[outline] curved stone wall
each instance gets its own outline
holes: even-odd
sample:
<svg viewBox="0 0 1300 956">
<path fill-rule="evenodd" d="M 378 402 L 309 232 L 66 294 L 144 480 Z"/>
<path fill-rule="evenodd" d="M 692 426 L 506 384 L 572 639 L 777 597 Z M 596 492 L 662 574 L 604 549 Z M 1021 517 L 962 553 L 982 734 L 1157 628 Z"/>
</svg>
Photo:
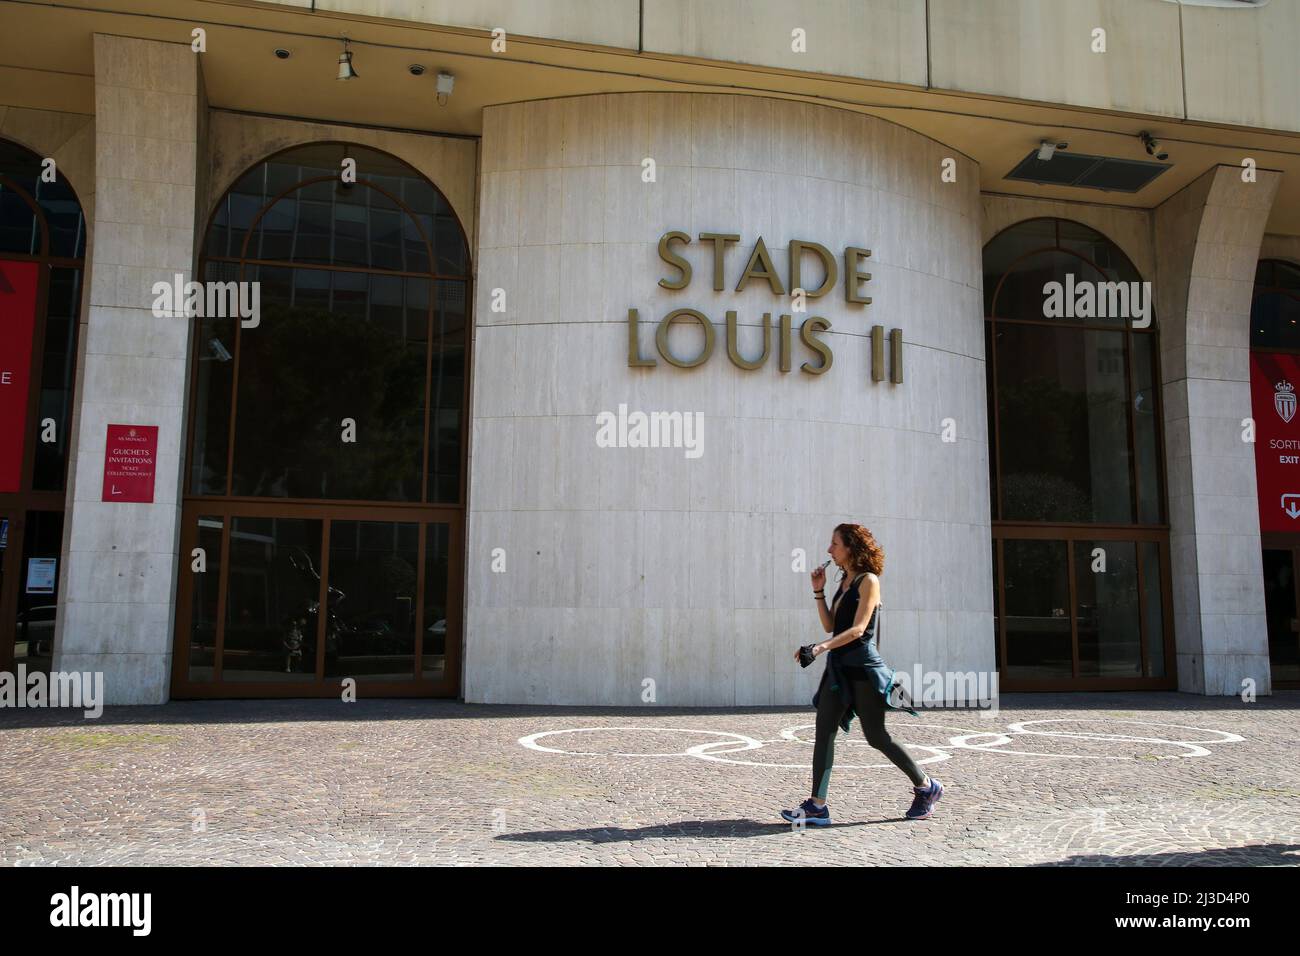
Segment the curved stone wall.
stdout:
<svg viewBox="0 0 1300 956">
<path fill-rule="evenodd" d="M 791 658 L 797 645 L 821 638 L 805 567 L 822 562 L 835 523 L 854 520 L 869 526 L 885 549 L 883 652 L 897 668 L 988 670 L 994 666 L 978 169 L 962 155 L 895 124 L 835 108 L 746 96 L 645 93 L 589 96 L 497 106 L 485 111 L 479 212 L 467 573 L 465 698 L 472 701 L 686 705 L 807 703 L 821 666 L 802 671 Z M 820 243 L 835 263 L 836 281 L 799 311 L 791 293 L 790 245 Z M 636 447 L 635 413 L 682 413 L 677 447 Z M 803 286 L 820 286 L 827 267 L 810 246 L 801 257 Z M 758 368 L 742 368 L 762 355 L 764 313 L 771 315 L 770 355 Z M 781 370 L 782 314 L 790 316 L 788 371 Z M 656 334 L 669 313 L 694 310 L 672 324 L 661 349 Z M 880 381 L 872 380 L 874 326 L 880 326 Z M 850 301 L 849 269 L 871 274 L 852 285 L 870 304 Z M 714 338 L 709 358 L 685 368 L 705 347 L 705 320 Z M 736 359 L 728 355 L 728 312 L 735 312 Z M 900 368 L 892 360 L 890 329 L 901 329 Z M 630 309 L 639 317 L 635 350 L 628 345 Z"/>
</svg>

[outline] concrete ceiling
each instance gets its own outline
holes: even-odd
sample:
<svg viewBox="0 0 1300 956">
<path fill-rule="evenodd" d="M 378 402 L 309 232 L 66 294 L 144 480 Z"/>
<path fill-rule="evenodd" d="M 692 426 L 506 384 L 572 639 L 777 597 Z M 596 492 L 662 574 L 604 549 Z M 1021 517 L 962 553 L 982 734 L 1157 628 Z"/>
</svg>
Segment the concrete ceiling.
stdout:
<svg viewBox="0 0 1300 956">
<path fill-rule="evenodd" d="M 1300 136 L 1005 100 L 707 62 L 512 37 L 506 54 L 491 53 L 486 33 L 369 19 L 233 0 L 90 0 L 35 2 L 0 0 L 0 104 L 82 113 L 94 113 L 92 34 L 101 32 L 188 44 L 195 25 L 208 31 L 202 67 L 210 107 L 403 129 L 479 135 L 483 107 L 497 103 L 599 92 L 659 90 L 751 93 L 820 102 L 877 115 L 923 133 L 980 163 L 983 191 L 1140 208 L 1155 207 L 1215 164 L 1238 165 L 1248 155 L 1261 167 L 1285 173 L 1267 230 L 1300 236 Z M 1148 129 L 1170 154 L 1171 169 L 1136 195 L 1011 182 L 1002 178 L 1041 138 L 1068 140 L 1072 152 L 1148 160 L 1137 134 Z M 334 79 L 342 34 L 350 38 L 359 79 L 343 84 Z M 435 73 L 444 69 L 456 74 L 455 92 L 446 106 L 437 105 L 434 93 Z M 424 76 L 414 77 L 407 70 L 413 62 L 427 67 Z M 288 61 L 275 58 L 276 46 L 293 52 Z"/>
</svg>

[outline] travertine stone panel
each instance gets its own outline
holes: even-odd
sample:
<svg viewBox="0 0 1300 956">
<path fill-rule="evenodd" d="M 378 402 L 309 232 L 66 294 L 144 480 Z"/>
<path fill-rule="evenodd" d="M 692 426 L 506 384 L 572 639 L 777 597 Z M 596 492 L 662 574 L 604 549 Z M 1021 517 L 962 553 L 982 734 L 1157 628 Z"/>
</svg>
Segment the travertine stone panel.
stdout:
<svg viewBox="0 0 1300 956">
<path fill-rule="evenodd" d="M 821 665 L 800 672 L 793 649 L 821 637 L 806 573 L 792 570 L 794 548 L 820 564 L 835 523 L 856 520 L 871 528 L 884 548 L 885 653 L 898 668 L 989 670 L 994 666 L 978 170 L 958 154 L 955 184 L 940 181 L 941 161 L 953 151 L 887 121 L 826 107 L 751 97 L 707 94 L 625 94 L 505 105 L 484 112 L 468 544 L 465 695 L 471 701 L 642 704 L 649 678 L 657 705 L 807 703 Z M 764 282 L 733 291 L 760 234 L 785 282 L 789 242 L 812 239 L 840 256 L 847 245 L 870 247 L 868 307 L 845 302 L 842 263 L 837 288 L 798 314 Z M 682 448 L 598 448 L 596 415 L 627 410 L 697 412 L 703 415 L 703 454 L 692 460 Z M 676 307 L 698 309 L 716 330 L 714 355 L 696 368 L 674 368 L 657 355 L 654 325 Z M 775 327 L 771 358 L 758 370 L 741 371 L 726 353 L 726 311 L 737 312 L 739 350 L 751 359 L 762 353 L 762 313 L 790 312 L 795 330 L 790 373 L 778 371 Z M 870 327 L 902 328 L 904 383 L 871 382 Z M 656 252 L 660 235 L 676 228 L 693 237 L 681 251 L 695 273 L 684 290 L 663 289 L 657 280 L 674 274 Z M 813 314 L 827 318 L 834 364 L 823 376 L 799 371 L 820 360 L 798 340 L 798 327 Z M 725 255 L 725 292 L 713 291 L 712 246 L 697 239 L 700 232 L 740 233 Z M 640 310 L 640 354 L 659 358 L 656 368 L 628 367 L 628 308 Z M 702 329 L 673 326 L 669 344 L 684 357 L 703 346 Z M 505 549 L 505 572 L 492 571 L 493 548 Z M 943 420 L 952 419 L 956 441 L 942 441 Z M 655 182 L 642 181 L 647 157 L 655 160 Z M 822 272 L 810 255 L 807 267 L 815 285 Z"/>
<path fill-rule="evenodd" d="M 54 668 L 104 671 L 106 704 L 155 704 L 168 700 L 178 553 L 180 470 L 187 369 L 188 328 L 185 320 L 152 316 L 152 284 L 181 272 L 188 281 L 194 255 L 196 162 L 200 114 L 197 58 L 186 45 L 95 34 L 96 148 L 94 155 L 94 209 L 97 228 L 88 262 L 89 282 L 77 372 L 63 567 L 60 580 Z M 106 427 L 110 422 L 159 426 L 153 504 L 101 502 Z"/>
<path fill-rule="evenodd" d="M 1171 571 L 1179 689 L 1203 694 L 1240 694 L 1246 679 L 1254 680 L 1257 693 L 1271 693 L 1253 444 L 1242 440 L 1242 420 L 1250 417 L 1249 316 L 1253 281 L 1265 225 L 1280 180 L 1278 174 L 1261 170 L 1255 183 L 1242 183 L 1240 167 L 1215 167 L 1156 209 L 1155 244 L 1157 252 L 1157 311 L 1160 321 L 1171 538 Z"/>
</svg>

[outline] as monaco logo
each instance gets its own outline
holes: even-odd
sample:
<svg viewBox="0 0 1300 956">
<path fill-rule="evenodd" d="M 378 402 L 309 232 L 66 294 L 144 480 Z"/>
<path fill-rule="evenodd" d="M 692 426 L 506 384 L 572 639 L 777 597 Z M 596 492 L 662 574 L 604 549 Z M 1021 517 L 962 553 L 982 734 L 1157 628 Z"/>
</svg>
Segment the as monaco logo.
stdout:
<svg viewBox="0 0 1300 956">
<path fill-rule="evenodd" d="M 1294 386 L 1284 380 L 1277 383 L 1274 398 L 1274 405 L 1277 412 L 1285 423 L 1289 423 L 1295 415 L 1297 404 L 1294 392 Z"/>
</svg>

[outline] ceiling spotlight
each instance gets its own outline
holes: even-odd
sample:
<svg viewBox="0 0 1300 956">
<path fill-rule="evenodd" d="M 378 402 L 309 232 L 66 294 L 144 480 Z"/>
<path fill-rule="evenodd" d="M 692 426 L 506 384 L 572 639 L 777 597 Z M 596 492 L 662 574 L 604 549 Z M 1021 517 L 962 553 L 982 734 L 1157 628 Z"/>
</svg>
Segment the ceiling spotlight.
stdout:
<svg viewBox="0 0 1300 956">
<path fill-rule="evenodd" d="M 436 90 L 438 104 L 445 106 L 452 92 L 455 78 L 452 74 L 445 72 L 438 72 Z"/>
<path fill-rule="evenodd" d="M 1144 131 L 1139 134 L 1148 155 L 1154 156 L 1157 160 L 1164 161 L 1168 159 L 1168 153 L 1160 149 L 1160 145 L 1158 141 L 1153 138 L 1149 132 Z"/>
<path fill-rule="evenodd" d="M 426 72 L 426 68 L 420 64 L 410 64 L 408 68 L 409 73 L 414 76 L 421 76 Z"/>
<path fill-rule="evenodd" d="M 282 60 L 288 59 L 291 55 L 291 51 L 285 48 L 276 48 L 273 52 L 276 57 Z"/>
<path fill-rule="evenodd" d="M 1046 140 L 1041 140 L 1037 155 L 1037 159 L 1041 161 L 1050 161 L 1056 151 L 1068 149 L 1068 142 L 1053 142 Z"/>
<path fill-rule="evenodd" d="M 349 41 L 345 36 L 343 41 L 345 46 L 344 52 L 340 54 L 338 61 L 338 67 L 337 80 L 348 80 L 360 77 L 352 66 L 352 54 L 348 48 Z"/>
</svg>

